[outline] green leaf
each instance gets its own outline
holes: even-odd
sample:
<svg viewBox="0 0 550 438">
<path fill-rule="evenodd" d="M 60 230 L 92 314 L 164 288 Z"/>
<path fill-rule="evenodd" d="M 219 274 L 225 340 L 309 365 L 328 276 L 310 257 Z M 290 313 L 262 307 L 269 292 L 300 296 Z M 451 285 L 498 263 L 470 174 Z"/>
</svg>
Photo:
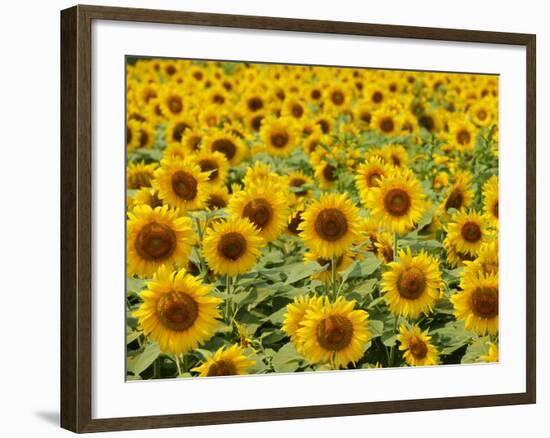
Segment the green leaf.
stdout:
<svg viewBox="0 0 550 438">
<path fill-rule="evenodd" d="M 369 327 L 373 338 L 377 337 L 382 335 L 384 330 L 384 325 L 383 321 L 377 320 L 370 320 L 369 323 Z"/>
<path fill-rule="evenodd" d="M 323 271 L 323 268 L 316 262 L 310 262 L 306 263 L 296 263 L 284 266 L 283 271 L 286 275 L 285 284 L 292 284 L 309 277 L 316 273 Z"/>
<path fill-rule="evenodd" d="M 129 292 L 138 293 L 147 286 L 147 281 L 145 280 L 129 277 L 127 277 L 126 282 L 126 289 L 127 293 Z"/>
<path fill-rule="evenodd" d="M 150 343 L 145 346 L 143 351 L 135 356 L 128 359 L 127 364 L 127 370 L 131 372 L 135 375 L 139 374 L 148 368 L 157 358 L 160 354 L 160 349 L 157 343 Z"/>
<path fill-rule="evenodd" d="M 292 372 L 299 368 L 300 364 L 302 360 L 301 356 L 297 353 L 293 345 L 289 342 L 279 349 L 279 351 L 273 356 L 272 363 L 274 367 L 276 372 Z"/>
</svg>

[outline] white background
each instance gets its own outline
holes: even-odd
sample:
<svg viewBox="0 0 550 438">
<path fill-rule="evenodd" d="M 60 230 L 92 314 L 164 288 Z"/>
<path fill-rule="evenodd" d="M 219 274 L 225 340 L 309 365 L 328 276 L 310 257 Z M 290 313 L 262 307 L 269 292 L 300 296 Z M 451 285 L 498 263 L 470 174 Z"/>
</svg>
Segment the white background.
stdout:
<svg viewBox="0 0 550 438">
<path fill-rule="evenodd" d="M 9 436 L 69 436 L 57 428 L 58 415 L 59 255 L 59 10 L 73 3 L 62 1 L 25 1 L 4 4 L 1 29 L 2 43 L 0 119 L 3 166 L 1 174 L 3 192 L 2 219 L 2 315 L 0 322 L 2 337 L 0 364 L 2 413 L 0 430 Z M 538 221 L 541 225 L 549 220 L 543 185 L 549 185 L 543 172 L 550 157 L 543 147 L 548 136 L 543 123 L 550 96 L 544 80 L 550 73 L 546 60 L 548 50 L 545 44 L 550 38 L 543 1 L 508 2 L 463 0 L 446 4 L 439 1 L 398 1 L 367 4 L 355 1 L 310 2 L 284 1 L 271 2 L 249 1 L 111 1 L 104 4 L 114 5 L 356 21 L 480 29 L 538 33 L 538 97 Z M 431 431 L 450 437 L 479 436 L 486 434 L 500 437 L 525 436 L 529 431 L 534 436 L 543 436 L 547 423 L 544 413 L 550 408 L 547 395 L 550 390 L 544 377 L 543 363 L 548 363 L 548 352 L 541 348 L 549 327 L 542 320 L 542 311 L 546 304 L 543 293 L 549 286 L 549 281 L 539 274 L 538 284 L 539 344 L 538 406 L 491 408 L 331 419 L 291 421 L 277 423 L 203 427 L 184 430 L 149 431 L 109 434 L 105 436 L 172 436 L 211 437 L 220 435 L 271 436 L 310 434 L 325 436 L 362 433 L 389 436 L 405 433 L 411 437 L 424 436 Z M 546 261 L 542 250 L 550 237 L 546 228 L 538 227 L 538 270 L 542 274 Z"/>
</svg>

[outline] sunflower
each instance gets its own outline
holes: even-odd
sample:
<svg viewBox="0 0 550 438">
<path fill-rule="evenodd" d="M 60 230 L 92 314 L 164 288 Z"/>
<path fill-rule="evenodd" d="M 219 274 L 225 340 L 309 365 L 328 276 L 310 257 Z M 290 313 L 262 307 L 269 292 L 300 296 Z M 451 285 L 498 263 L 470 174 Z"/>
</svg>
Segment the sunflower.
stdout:
<svg viewBox="0 0 550 438">
<path fill-rule="evenodd" d="M 205 150 L 212 152 L 219 152 L 224 154 L 229 163 L 233 166 L 239 164 L 246 150 L 246 146 L 241 139 L 234 134 L 227 130 L 213 130 L 203 140 L 203 146 Z"/>
<path fill-rule="evenodd" d="M 146 335 L 159 344 L 160 349 L 164 352 L 179 355 L 195 349 L 213 336 L 220 316 L 217 306 L 221 303 L 221 299 L 209 295 L 212 286 L 201 283 L 199 279 L 189 274 L 184 270 L 172 271 L 162 265 L 154 275 L 152 280 L 147 285 L 147 289 L 140 293 L 143 303 L 132 315 L 138 319 L 139 325 Z"/>
<path fill-rule="evenodd" d="M 321 307 L 323 304 L 323 298 L 314 296 L 310 297 L 301 295 L 294 298 L 293 302 L 287 305 L 283 323 L 282 330 L 289 335 L 294 346 L 298 352 L 301 352 L 301 343 L 297 335 L 297 333 L 300 327 L 300 323 L 304 320 L 307 311 Z"/>
<path fill-rule="evenodd" d="M 177 209 L 171 209 L 166 205 L 152 209 L 147 203 L 135 207 L 128 213 L 127 230 L 127 272 L 128 276 L 136 275 L 141 278 L 150 277 L 161 264 L 171 265 L 175 263 L 179 266 L 185 266 L 195 240 L 195 236 L 190 219 L 185 217 L 180 217 Z"/>
<path fill-rule="evenodd" d="M 163 206 L 163 202 L 158 197 L 158 193 L 156 190 L 149 187 L 143 187 L 138 190 L 131 200 L 131 206 L 133 207 L 137 205 L 141 205 L 145 204 L 149 206 L 154 209 L 154 208 Z"/>
<path fill-rule="evenodd" d="M 338 168 L 333 164 L 321 158 L 314 166 L 314 175 L 318 182 L 319 186 L 322 190 L 325 190 L 333 188 L 338 180 Z M 316 159 L 312 157 L 312 162 L 316 162 Z"/>
<path fill-rule="evenodd" d="M 446 251 L 447 259 L 447 263 L 452 267 L 459 267 L 464 266 L 466 262 L 475 260 L 475 256 L 470 255 L 469 253 L 465 252 L 458 251 L 456 247 L 456 241 L 449 239 L 448 234 L 443 241 L 443 245 Z"/>
<path fill-rule="evenodd" d="M 403 357 L 408 365 L 413 366 L 424 366 L 437 365 L 439 362 L 439 354 L 436 347 L 430 342 L 431 338 L 428 334 L 428 330 L 422 332 L 419 326 L 415 325 L 410 329 L 409 329 L 402 324 L 399 329 L 399 334 L 396 339 L 400 342 L 399 350 L 403 351 Z"/>
<path fill-rule="evenodd" d="M 139 141 L 136 148 L 144 148 L 148 149 L 152 148 L 155 143 L 156 132 L 154 128 L 151 124 L 146 122 L 142 122 L 137 129 L 138 131 L 138 135 Z"/>
<path fill-rule="evenodd" d="M 174 87 L 163 87 L 160 92 L 159 99 L 159 103 L 160 109 L 163 115 L 169 119 L 181 116 L 188 109 L 186 104 L 184 104 L 184 100 L 183 93 L 178 89 Z"/>
<path fill-rule="evenodd" d="M 292 210 L 287 219 L 287 225 L 286 232 L 291 235 L 298 236 L 300 233 L 299 227 L 303 220 L 302 215 L 305 209 L 305 205 L 302 203 L 300 203 Z"/>
<path fill-rule="evenodd" d="M 290 173 L 287 177 L 288 184 L 290 192 L 291 203 L 295 204 L 301 199 L 305 199 L 310 196 L 311 190 L 310 186 L 313 184 L 313 179 L 301 171 L 295 171 Z"/>
<path fill-rule="evenodd" d="M 469 151 L 473 149 L 475 145 L 476 136 L 478 129 L 474 124 L 464 119 L 457 119 L 450 122 L 448 138 L 449 142 L 453 145 L 460 151 Z"/>
<path fill-rule="evenodd" d="M 359 211 L 346 194 L 329 193 L 322 195 L 319 201 L 315 201 L 310 204 L 301 216 L 303 221 L 298 228 L 306 246 L 321 257 L 326 259 L 343 255 L 357 239 L 359 235 L 360 222 Z"/>
<path fill-rule="evenodd" d="M 140 138 L 141 134 L 140 129 L 141 124 L 138 120 L 131 119 L 127 121 L 126 130 L 126 147 L 128 151 L 132 151 L 138 149 L 140 144 Z"/>
<path fill-rule="evenodd" d="M 299 120 L 305 117 L 307 113 L 307 107 L 303 101 L 295 97 L 285 99 L 283 105 L 281 115 L 284 117 L 291 117 L 294 119 Z"/>
<path fill-rule="evenodd" d="M 396 167 L 401 167 L 406 168 L 408 160 L 408 154 L 406 150 L 403 146 L 399 145 L 392 144 L 384 146 L 383 152 L 386 158 L 386 161 Z"/>
<path fill-rule="evenodd" d="M 488 342 L 488 351 L 486 355 L 481 355 L 480 358 L 481 361 L 489 363 L 499 362 L 499 353 L 498 346 L 492 342 Z"/>
<path fill-rule="evenodd" d="M 465 284 L 469 281 L 469 277 L 488 274 L 498 274 L 499 266 L 498 239 L 495 238 L 491 241 L 482 245 L 478 255 L 474 260 L 467 260 L 463 262 L 464 268 L 461 274 L 460 280 L 461 288 L 464 288 Z"/>
<path fill-rule="evenodd" d="M 498 177 L 494 175 L 486 181 L 483 187 L 483 206 L 486 218 L 492 227 L 497 228 L 499 219 L 499 200 Z"/>
<path fill-rule="evenodd" d="M 441 190 L 449 184 L 449 176 L 447 172 L 440 171 L 434 176 L 432 186 L 433 189 L 438 192 Z"/>
<path fill-rule="evenodd" d="M 196 164 L 189 160 L 172 159 L 163 161 L 160 167 L 155 172 L 155 177 L 152 183 L 159 193 L 159 198 L 169 205 L 186 210 L 196 210 L 204 208 L 208 195 L 208 174 L 201 172 L 201 168 Z"/>
<path fill-rule="evenodd" d="M 282 190 L 287 190 L 288 188 L 284 177 L 282 177 L 273 171 L 270 165 L 259 161 L 254 161 L 254 163 L 249 166 L 242 181 L 245 188 L 255 185 L 268 185 L 270 184 L 278 186 Z"/>
<path fill-rule="evenodd" d="M 469 207 L 473 200 L 473 192 L 471 189 L 471 185 L 472 175 L 466 171 L 458 171 L 453 176 L 453 183 L 447 190 L 442 206 L 445 212 L 452 208 L 459 210 Z"/>
<path fill-rule="evenodd" d="M 390 172 L 389 166 L 380 159 L 379 157 L 373 156 L 358 167 L 355 178 L 356 186 L 362 200 L 365 204 L 368 193 L 372 187 L 376 187 L 379 185 L 380 179 L 388 175 Z"/>
<path fill-rule="evenodd" d="M 195 119 L 191 117 L 187 116 L 180 116 L 170 120 L 166 130 L 166 139 L 167 143 L 181 143 L 183 136 L 187 130 L 192 130 L 195 123 Z"/>
<path fill-rule="evenodd" d="M 181 143 L 169 143 L 166 147 L 163 152 L 163 159 L 168 160 L 175 159 L 184 160 L 190 156 L 191 154 L 188 149 L 184 147 Z"/>
<path fill-rule="evenodd" d="M 389 231 L 401 234 L 413 229 L 422 217 L 427 207 L 427 204 L 419 182 L 410 172 L 397 172 L 395 171 L 386 177 L 380 179 L 378 187 L 372 187 L 368 193 L 365 205 L 370 209 L 372 217 L 380 223 L 384 225 Z"/>
<path fill-rule="evenodd" d="M 290 117 L 282 118 L 271 118 L 264 120 L 260 129 L 260 136 L 269 153 L 276 156 L 286 156 L 290 154 L 297 144 L 298 137 L 295 122 Z"/>
<path fill-rule="evenodd" d="M 313 275 L 312 278 L 317 279 L 321 281 L 328 281 L 331 279 L 332 271 L 332 259 L 326 259 L 321 257 L 313 251 L 306 251 L 304 254 L 304 261 L 309 262 L 314 261 L 326 269 L 319 273 Z M 344 271 L 352 264 L 353 260 L 349 253 L 344 253 L 336 258 L 336 271 L 338 278 L 340 273 Z"/>
<path fill-rule="evenodd" d="M 232 217 L 247 219 L 257 228 L 261 237 L 267 242 L 274 240 L 280 235 L 286 226 L 287 215 L 288 211 L 288 201 L 285 194 L 280 191 L 277 185 L 268 181 L 264 184 L 254 184 L 250 185 L 245 189 L 233 195 L 229 202 L 228 211 Z"/>
<path fill-rule="evenodd" d="M 212 227 L 207 230 L 203 242 L 202 252 L 209 266 L 216 274 L 234 276 L 245 273 L 254 266 L 261 251 L 264 241 L 251 223 L 247 219 L 234 218 L 227 221 L 219 222 L 214 223 Z"/>
<path fill-rule="evenodd" d="M 151 187 L 151 183 L 154 177 L 155 168 L 159 167 L 157 163 L 144 164 L 146 162 L 142 161 L 137 164 L 131 163 L 127 165 L 126 174 L 126 181 L 127 189 L 139 189 L 143 187 Z"/>
<path fill-rule="evenodd" d="M 385 297 L 391 312 L 408 318 L 417 319 L 421 313 L 427 313 L 431 311 L 440 293 L 440 289 L 443 285 L 438 260 L 430 256 L 422 250 L 416 257 L 412 255 L 410 248 L 406 251 L 400 250 L 398 256 L 398 261 L 394 261 L 388 264 L 388 270 L 382 274 L 381 290 Z"/>
<path fill-rule="evenodd" d="M 227 207 L 229 200 L 229 192 L 225 186 L 218 186 L 210 189 L 208 198 L 206 202 L 206 208 L 210 210 L 222 209 Z"/>
<path fill-rule="evenodd" d="M 372 127 L 377 130 L 383 135 L 398 135 L 398 125 L 395 111 L 391 110 L 386 107 L 382 107 L 374 112 L 372 118 Z"/>
<path fill-rule="evenodd" d="M 499 297 L 498 274 L 479 274 L 481 275 L 468 277 L 462 284 L 463 290 L 451 296 L 451 301 L 454 306 L 456 319 L 463 320 L 466 329 L 475 331 L 479 335 L 483 336 L 487 333 L 494 334 L 498 333 L 498 317 Z"/>
<path fill-rule="evenodd" d="M 208 177 L 207 181 L 209 185 L 217 186 L 225 184 L 229 168 L 229 164 L 224 154 L 217 152 L 202 151 L 190 157 L 190 160 L 200 167 L 201 172 L 207 173 Z"/>
<path fill-rule="evenodd" d="M 483 243 L 487 242 L 489 235 L 484 218 L 482 215 L 474 211 L 467 212 L 461 210 L 452 217 L 453 222 L 447 224 L 447 236 L 449 240 L 458 252 L 465 253 L 475 257 L 478 254 Z"/>
<path fill-rule="evenodd" d="M 490 125 L 494 120 L 494 105 L 492 105 L 488 99 L 483 99 L 475 102 L 469 107 L 468 112 L 471 116 L 473 123 L 479 127 L 485 127 Z"/>
<path fill-rule="evenodd" d="M 374 252 L 377 257 L 384 262 L 388 263 L 393 261 L 393 237 L 391 233 L 385 232 L 378 232 L 374 241 Z"/>
<path fill-rule="evenodd" d="M 195 153 L 200 150 L 201 144 L 203 137 L 203 132 L 195 128 L 191 129 L 186 129 L 182 135 L 181 141 L 181 145 L 190 153 Z"/>
<path fill-rule="evenodd" d="M 242 375 L 247 374 L 247 369 L 254 365 L 255 361 L 246 356 L 242 348 L 239 345 L 235 344 L 226 349 L 225 346 L 220 347 L 218 350 L 201 365 L 190 370 L 199 373 L 199 377 L 212 377 L 236 375 Z"/>
<path fill-rule="evenodd" d="M 329 363 L 332 369 L 345 368 L 351 363 L 355 364 L 363 355 L 371 336 L 368 326 L 368 313 L 363 310 L 354 310 L 355 301 L 346 301 L 343 297 L 339 297 L 333 304 L 325 300 L 324 305 L 307 310 L 304 318 L 300 323 L 300 327 L 297 332 L 298 341 L 301 345 L 301 352 L 307 360 L 313 363 Z"/>
</svg>

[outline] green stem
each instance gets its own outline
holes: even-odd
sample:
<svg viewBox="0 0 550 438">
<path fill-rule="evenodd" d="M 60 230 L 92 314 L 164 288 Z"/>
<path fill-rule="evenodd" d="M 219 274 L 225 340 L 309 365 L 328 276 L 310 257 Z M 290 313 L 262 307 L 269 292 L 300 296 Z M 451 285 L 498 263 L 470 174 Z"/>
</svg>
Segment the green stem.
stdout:
<svg viewBox="0 0 550 438">
<path fill-rule="evenodd" d="M 231 290 L 231 278 L 227 273 L 226 275 L 226 285 L 225 292 L 227 296 L 226 300 L 225 313 L 225 319 L 228 324 L 230 323 L 229 318 L 230 320 L 231 310 L 232 301 Z"/>
<path fill-rule="evenodd" d="M 200 218 L 195 216 L 195 220 L 197 228 L 197 233 L 199 237 L 199 249 L 198 253 L 199 261 L 199 269 L 200 273 L 205 275 L 206 276 L 207 271 L 202 255 L 201 251 L 203 238 L 204 234 L 203 230 L 201 227 L 200 222 Z M 205 227 L 206 229 L 207 222 L 206 220 Z"/>
<path fill-rule="evenodd" d="M 332 285 L 333 301 L 336 301 L 338 294 L 338 292 L 336 280 L 336 269 L 337 259 L 335 255 L 332 256 L 331 267 L 331 277 Z"/>
<path fill-rule="evenodd" d="M 176 354 L 174 357 L 174 359 L 176 364 L 178 376 L 179 378 L 182 374 L 182 372 L 179 358 Z"/>
<path fill-rule="evenodd" d="M 397 233 L 394 233 L 393 236 L 393 261 L 396 261 L 397 257 L 398 247 Z"/>
<path fill-rule="evenodd" d="M 397 344 L 397 339 L 394 344 L 393 344 L 391 348 L 390 359 L 390 367 L 396 365 L 395 363 Z M 395 336 L 397 333 L 398 328 L 398 324 L 400 317 L 399 315 L 396 315 L 394 325 L 394 327 L 393 332 Z"/>
</svg>

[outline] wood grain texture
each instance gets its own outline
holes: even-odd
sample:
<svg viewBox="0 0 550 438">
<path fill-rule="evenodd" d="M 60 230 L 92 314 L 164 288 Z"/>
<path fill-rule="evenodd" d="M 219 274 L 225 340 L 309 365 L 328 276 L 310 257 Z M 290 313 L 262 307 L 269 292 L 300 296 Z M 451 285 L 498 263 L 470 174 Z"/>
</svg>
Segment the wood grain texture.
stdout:
<svg viewBox="0 0 550 438">
<path fill-rule="evenodd" d="M 536 399 L 536 232 L 536 147 L 536 39 L 534 35 L 470 30 L 449 29 L 265 17 L 88 6 L 77 6 L 61 12 L 61 291 L 61 427 L 77 432 L 90 432 L 297 419 L 490 406 L 534 403 Z M 526 393 L 362 403 L 222 412 L 102 419 L 92 419 L 92 248 L 92 220 L 91 75 L 91 24 L 93 20 L 111 20 L 304 32 L 481 43 L 524 45 L 527 52 L 527 212 L 527 286 L 527 368 Z"/>
</svg>

